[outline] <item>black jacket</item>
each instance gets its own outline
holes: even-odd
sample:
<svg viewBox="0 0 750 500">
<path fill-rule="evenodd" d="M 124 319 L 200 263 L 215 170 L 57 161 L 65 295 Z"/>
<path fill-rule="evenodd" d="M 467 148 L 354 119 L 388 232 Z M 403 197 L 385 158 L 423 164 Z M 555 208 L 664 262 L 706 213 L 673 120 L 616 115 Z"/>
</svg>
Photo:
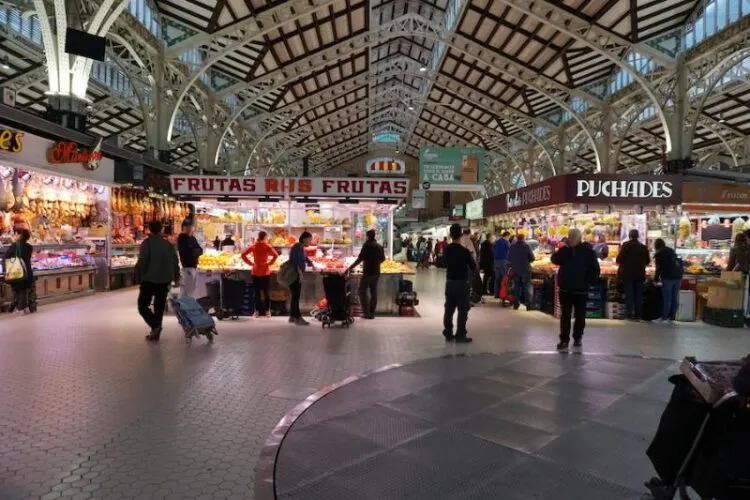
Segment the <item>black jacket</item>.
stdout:
<svg viewBox="0 0 750 500">
<path fill-rule="evenodd" d="M 645 270 L 646 266 L 650 263 L 650 258 L 648 248 L 643 244 L 636 240 L 630 240 L 622 244 L 621 248 L 616 260 L 619 266 L 618 271 L 618 278 L 625 280 L 644 280 L 646 275 Z"/>
<path fill-rule="evenodd" d="M 356 261 L 352 264 L 351 269 L 362 263 L 363 265 L 363 276 L 380 276 L 380 264 L 385 261 L 384 248 L 374 240 L 368 240 L 363 245 Z"/>
<path fill-rule="evenodd" d="M 183 268 L 196 268 L 198 263 L 198 258 L 203 254 L 203 250 L 195 237 L 181 233 L 177 239 L 177 244 L 180 261 Z"/>
<path fill-rule="evenodd" d="M 558 275 L 558 282 L 560 290 L 565 292 L 580 293 L 587 293 L 589 286 L 596 284 L 600 274 L 600 267 L 593 248 L 587 243 L 581 243 L 575 247 L 565 246 L 559 249 L 552 255 L 551 260 L 552 263 L 559 266 Z"/>
<path fill-rule="evenodd" d="M 745 359 L 745 363 L 733 380 L 732 382 L 733 388 L 740 396 L 746 397 L 750 397 L 750 357 Z"/>
<path fill-rule="evenodd" d="M 479 254 L 479 265 L 480 269 L 485 270 L 494 270 L 494 254 L 493 247 L 489 240 L 485 239 L 480 245 Z"/>
<path fill-rule="evenodd" d="M 681 263 L 677 258 L 676 252 L 671 247 L 666 247 L 655 253 L 654 257 L 655 269 L 655 278 L 658 280 L 674 280 L 682 278 L 683 272 Z"/>
<path fill-rule="evenodd" d="M 27 270 L 27 274 L 26 279 L 14 282 L 10 285 L 14 288 L 22 288 L 30 286 L 33 282 L 33 273 L 31 259 L 33 252 L 33 246 L 27 243 L 19 243 L 12 243 L 5 254 L 5 261 L 11 258 L 16 257 L 22 259 Z"/>
</svg>

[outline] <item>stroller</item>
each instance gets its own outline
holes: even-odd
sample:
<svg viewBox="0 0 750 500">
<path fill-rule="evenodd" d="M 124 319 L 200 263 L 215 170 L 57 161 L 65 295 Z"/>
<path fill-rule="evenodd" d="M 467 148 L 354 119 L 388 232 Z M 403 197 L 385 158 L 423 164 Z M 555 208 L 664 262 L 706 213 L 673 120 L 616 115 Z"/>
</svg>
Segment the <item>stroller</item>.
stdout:
<svg viewBox="0 0 750 500">
<path fill-rule="evenodd" d="M 323 328 L 332 326 L 335 322 L 340 322 L 343 327 L 347 328 L 355 321 L 349 312 L 350 298 L 348 293 L 346 276 L 338 273 L 328 273 L 323 275 L 323 285 L 325 293 L 325 299 L 327 303 L 325 309 L 319 311 L 318 318 L 322 323 Z"/>
<path fill-rule="evenodd" d="M 750 469 L 746 452 L 750 444 L 750 411 L 732 389 L 732 378 L 740 369 L 742 362 L 699 362 L 693 358 L 686 358 L 680 367 L 682 374 L 673 376 L 669 379 L 675 386 L 668 404 L 661 418 L 657 432 L 647 452 L 659 476 L 647 481 L 645 485 L 656 500 L 672 500 L 678 493 L 681 500 L 691 500 L 687 488 L 691 488 L 703 498 L 710 498 L 718 500 L 742 500 L 750 498 Z"/>
</svg>

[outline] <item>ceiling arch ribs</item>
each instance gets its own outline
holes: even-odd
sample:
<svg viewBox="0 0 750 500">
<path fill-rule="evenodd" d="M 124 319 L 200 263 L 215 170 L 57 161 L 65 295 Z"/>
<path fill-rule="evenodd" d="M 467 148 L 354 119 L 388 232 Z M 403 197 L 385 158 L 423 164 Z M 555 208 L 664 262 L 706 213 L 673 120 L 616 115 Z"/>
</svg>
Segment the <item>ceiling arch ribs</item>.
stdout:
<svg viewBox="0 0 750 500">
<path fill-rule="evenodd" d="M 421 36 L 441 41 L 442 27 L 413 14 L 408 14 L 381 26 L 379 31 L 367 33 L 333 46 L 328 49 L 309 56 L 292 65 L 281 68 L 264 76 L 262 81 L 258 80 L 249 83 L 253 86 L 248 99 L 235 112 L 233 116 L 225 126 L 222 136 L 226 136 L 227 131 L 236 120 L 262 96 L 281 88 L 290 82 L 309 73 L 315 68 L 329 64 L 344 52 L 350 52 L 361 49 L 376 41 L 399 35 L 414 36 Z M 574 110 L 568 103 L 575 97 L 584 99 L 594 105 L 601 104 L 600 99 L 579 89 L 572 89 L 546 76 L 532 72 L 499 54 L 493 52 L 463 37 L 453 34 L 443 43 L 469 57 L 479 60 L 502 73 L 541 94 L 569 113 L 587 132 L 588 139 L 594 142 L 593 136 L 587 127 L 584 116 Z"/>
<path fill-rule="evenodd" d="M 169 59 L 177 60 L 180 54 L 188 50 L 200 48 L 209 56 L 199 66 L 191 68 L 191 73 L 176 94 L 175 103 L 170 114 L 167 140 L 171 138 L 174 121 L 176 117 L 176 111 L 190 88 L 201 76 L 207 70 L 239 49 L 296 20 L 327 8 L 335 4 L 337 0 L 288 0 L 255 15 L 249 16 L 242 21 L 211 33 L 202 33 L 175 43 L 167 48 L 165 56 Z"/>
</svg>

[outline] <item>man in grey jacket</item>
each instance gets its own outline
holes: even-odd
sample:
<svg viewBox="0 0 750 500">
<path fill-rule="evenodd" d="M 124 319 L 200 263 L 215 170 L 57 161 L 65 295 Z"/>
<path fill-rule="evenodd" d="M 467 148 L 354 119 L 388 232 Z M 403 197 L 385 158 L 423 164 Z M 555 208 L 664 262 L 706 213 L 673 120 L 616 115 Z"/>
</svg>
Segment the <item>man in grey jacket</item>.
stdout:
<svg viewBox="0 0 750 500">
<path fill-rule="evenodd" d="M 140 291 L 138 299 L 138 311 L 150 328 L 150 332 L 146 339 L 152 342 L 158 342 L 162 329 L 162 323 L 167 297 L 172 281 L 177 285 L 180 277 L 179 264 L 176 247 L 162 237 L 162 223 L 153 220 L 149 225 L 150 236 L 141 244 L 136 270 L 141 279 Z M 153 300 L 153 311 L 150 309 Z"/>
<path fill-rule="evenodd" d="M 511 246 L 508 252 L 508 262 L 513 276 L 515 292 L 514 293 L 514 310 L 519 309 L 521 301 L 529 310 L 531 303 L 529 292 L 531 277 L 531 264 L 535 259 L 532 251 L 529 245 L 525 242 L 525 238 L 523 234 L 518 234 L 515 241 Z"/>
</svg>

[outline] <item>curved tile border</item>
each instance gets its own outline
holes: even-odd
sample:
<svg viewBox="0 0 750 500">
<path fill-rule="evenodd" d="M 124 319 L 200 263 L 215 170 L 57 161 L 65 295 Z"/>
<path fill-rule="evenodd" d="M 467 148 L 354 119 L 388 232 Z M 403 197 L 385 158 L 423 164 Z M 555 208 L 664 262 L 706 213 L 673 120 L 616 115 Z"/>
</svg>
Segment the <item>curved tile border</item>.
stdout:
<svg viewBox="0 0 750 500">
<path fill-rule="evenodd" d="M 275 475 L 276 460 L 282 443 L 289 430 L 307 409 L 327 395 L 342 387 L 371 376 L 393 369 L 411 365 L 426 361 L 444 358 L 472 357 L 482 355 L 497 355 L 508 354 L 531 355 L 560 355 L 579 356 L 584 355 L 594 357 L 602 356 L 679 362 L 676 360 L 667 358 L 627 354 L 595 353 L 586 352 L 582 353 L 575 352 L 561 353 L 557 351 L 529 351 L 519 352 L 509 351 L 501 353 L 486 352 L 469 354 L 465 353 L 450 354 L 416 360 L 403 363 L 395 363 L 347 377 L 312 394 L 286 414 L 281 419 L 272 431 L 263 446 L 256 471 L 255 500 L 276 500 Z"/>
</svg>

